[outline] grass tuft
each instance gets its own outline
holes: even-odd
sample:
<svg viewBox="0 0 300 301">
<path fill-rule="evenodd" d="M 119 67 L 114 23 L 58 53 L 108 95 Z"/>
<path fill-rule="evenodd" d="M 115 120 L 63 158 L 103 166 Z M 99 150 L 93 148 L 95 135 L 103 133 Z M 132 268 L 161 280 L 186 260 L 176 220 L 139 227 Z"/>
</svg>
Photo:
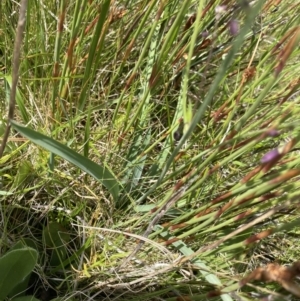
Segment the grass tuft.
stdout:
<svg viewBox="0 0 300 301">
<path fill-rule="evenodd" d="M 169 1 L 81 1 L 50 3 L 41 1 L 1 2 L 0 53 L 1 98 L 0 133 L 2 138 L 0 152 L 0 251 L 2 256 L 12 247 L 21 242 L 39 253 L 38 261 L 23 294 L 32 295 L 39 300 L 206 300 L 211 298 L 226 300 L 296 300 L 300 295 L 298 264 L 299 187 L 300 163 L 299 155 L 300 123 L 299 73 L 300 5 L 294 1 L 173 0 Z"/>
</svg>

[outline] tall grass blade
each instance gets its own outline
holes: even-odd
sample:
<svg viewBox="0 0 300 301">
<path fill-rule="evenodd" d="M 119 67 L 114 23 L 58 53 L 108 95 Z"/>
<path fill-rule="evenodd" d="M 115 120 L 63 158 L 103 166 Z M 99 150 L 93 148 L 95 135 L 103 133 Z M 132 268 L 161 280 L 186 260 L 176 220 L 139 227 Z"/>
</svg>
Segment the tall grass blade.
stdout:
<svg viewBox="0 0 300 301">
<path fill-rule="evenodd" d="M 113 197 L 113 198 L 117 202 L 119 194 L 119 185 L 117 180 L 113 174 L 107 166 L 101 166 L 97 164 L 66 146 L 53 139 L 17 123 L 12 120 L 12 127 L 36 144 L 61 157 L 78 167 L 103 184 L 109 191 Z"/>
<path fill-rule="evenodd" d="M 99 17 L 93 36 L 90 48 L 87 62 L 85 68 L 81 93 L 80 94 L 78 104 L 78 108 L 81 112 L 84 107 L 89 95 L 89 91 L 91 84 L 91 80 L 95 71 L 95 67 L 93 67 L 93 64 L 97 65 L 97 60 L 99 60 L 101 51 L 103 46 L 103 42 L 105 35 L 104 25 L 105 23 L 107 14 L 109 10 L 110 4 L 110 0 L 106 0 L 102 3 L 100 12 Z"/>
</svg>

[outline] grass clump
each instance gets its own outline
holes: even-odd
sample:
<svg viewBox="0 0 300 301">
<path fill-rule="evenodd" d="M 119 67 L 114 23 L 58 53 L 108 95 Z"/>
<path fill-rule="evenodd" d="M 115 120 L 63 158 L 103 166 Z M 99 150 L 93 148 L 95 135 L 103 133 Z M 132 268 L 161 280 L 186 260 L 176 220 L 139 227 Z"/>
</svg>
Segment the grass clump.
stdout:
<svg viewBox="0 0 300 301">
<path fill-rule="evenodd" d="M 40 300 L 172 300 L 205 300 L 211 298 L 226 300 L 262 300 L 266 298 L 292 300 L 292 295 L 300 296 L 300 290 L 294 280 L 297 275 L 299 251 L 297 243 L 299 219 L 299 103 L 299 4 L 294 1 L 166 1 L 60 1 L 59 5 L 33 1 L 17 3 L 5 1 L 1 5 L 1 58 L 2 95 L 1 136 L 11 124 L 11 137 L 2 139 L 1 175 L 1 254 L 19 241 L 37 250 L 39 254 L 38 262 L 24 295 L 30 293 Z M 24 35 L 18 18 L 20 7 L 27 11 Z M 9 120 L 5 117 L 10 103 Z M 285 272 L 290 278 L 286 283 Z M 269 277 L 270 273 L 279 277 Z"/>
</svg>

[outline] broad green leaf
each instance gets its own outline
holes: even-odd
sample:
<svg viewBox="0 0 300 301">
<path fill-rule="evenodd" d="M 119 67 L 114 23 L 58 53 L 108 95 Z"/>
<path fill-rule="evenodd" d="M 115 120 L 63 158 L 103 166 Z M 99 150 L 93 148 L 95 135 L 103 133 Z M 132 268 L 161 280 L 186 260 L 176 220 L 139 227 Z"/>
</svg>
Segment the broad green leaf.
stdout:
<svg viewBox="0 0 300 301">
<path fill-rule="evenodd" d="M 25 295 L 26 289 L 28 288 L 28 284 L 30 279 L 31 274 L 30 273 L 10 291 L 9 296 L 10 297 L 16 296 L 17 294 L 20 298 L 22 296 L 20 295 Z M 9 252 L 13 251 L 14 250 L 19 250 L 24 248 L 32 247 L 30 248 L 36 249 L 36 246 L 34 241 L 29 239 L 25 239 L 23 240 L 18 242 L 10 248 Z"/>
<path fill-rule="evenodd" d="M 26 179 L 30 178 L 31 175 L 32 177 L 33 171 L 33 167 L 30 161 L 28 160 L 23 160 L 19 162 L 18 167 L 18 172 L 16 176 L 14 182 L 16 188 L 26 181 Z"/>
<path fill-rule="evenodd" d="M 53 250 L 50 262 L 51 266 L 58 266 L 61 262 L 65 260 L 67 255 L 67 250 L 66 245 L 70 240 L 70 236 L 67 232 L 67 231 L 62 225 L 57 222 L 51 222 L 46 226 L 44 227 L 43 234 L 43 240 L 46 246 L 51 248 L 51 250 Z"/>
<path fill-rule="evenodd" d="M 32 271 L 37 261 L 38 254 L 37 251 L 31 248 L 25 248 L 21 249 L 10 251 L 0 258 L 0 300 L 4 300 L 7 296 L 13 289 L 16 286 L 26 278 Z"/>
<path fill-rule="evenodd" d="M 46 227 L 45 225 L 43 232 L 43 236 L 45 244 L 49 247 L 53 247 L 57 248 L 62 246 L 63 244 L 68 242 L 70 240 L 70 236 L 67 232 L 67 231 L 60 223 L 56 222 L 50 222 Z"/>
<path fill-rule="evenodd" d="M 119 186 L 117 181 L 115 177 L 107 166 L 101 166 L 97 164 L 66 146 L 55 140 L 29 128 L 19 124 L 14 121 L 11 121 L 12 127 L 36 144 L 61 157 L 70 162 L 93 177 L 104 185 L 109 191 L 112 195 L 115 201 L 118 199 L 119 191 Z"/>
</svg>

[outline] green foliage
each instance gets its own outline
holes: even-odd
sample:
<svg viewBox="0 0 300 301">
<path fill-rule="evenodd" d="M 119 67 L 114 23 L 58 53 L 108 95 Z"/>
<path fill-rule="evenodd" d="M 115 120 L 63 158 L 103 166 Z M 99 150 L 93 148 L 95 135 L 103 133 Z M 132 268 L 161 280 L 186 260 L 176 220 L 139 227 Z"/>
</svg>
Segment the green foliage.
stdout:
<svg viewBox="0 0 300 301">
<path fill-rule="evenodd" d="M 21 116 L 22 116 L 22 120 L 24 123 L 28 123 L 29 121 L 29 117 L 27 113 L 24 99 L 23 99 L 24 97 L 20 91 L 21 90 L 17 89 L 16 96 L 16 102 L 19 108 Z M 12 84 L 12 79 L 10 75 L 6 76 L 3 76 L 6 84 L 5 87 L 6 85 L 7 94 L 6 92 L 7 97 L 7 101 L 9 99 L 10 89 L 10 88 Z"/>
<path fill-rule="evenodd" d="M 45 246 L 51 249 L 52 251 L 50 262 L 50 266 L 54 266 L 55 267 L 60 265 L 67 257 L 67 247 L 66 247 L 70 240 L 70 236 L 69 235 L 66 231 L 59 223 L 55 222 L 50 222 L 45 228 L 44 226 L 43 235 L 43 240 L 45 244 Z"/>
<path fill-rule="evenodd" d="M 9 296 L 14 296 L 24 292 L 28 285 L 29 277 L 35 266 L 37 262 L 38 254 L 36 250 L 25 246 L 21 243 L 18 243 L 10 250 L 7 253 L 0 257 L 0 299 L 3 300 Z M 32 300 L 37 300 L 33 298 Z"/>
<path fill-rule="evenodd" d="M 41 287 L 51 288 L 57 300 L 94 300 L 104 298 L 127 300 L 205 300 L 211 296 L 217 296 L 224 300 L 248 300 L 254 291 L 260 299 L 270 297 L 272 290 L 283 294 L 278 284 L 240 287 L 240 281 L 247 273 L 271 260 L 288 264 L 298 260 L 300 251 L 298 242 L 300 161 L 299 157 L 300 123 L 299 4 L 292 1 L 245 1 L 195 0 L 145 1 L 76 1 L 57 4 L 28 1 L 27 20 L 17 93 L 16 118 L 11 122 L 13 134 L 0 161 L 0 209 L 3 220 L 0 230 L 3 245 L 21 238 L 29 240 L 40 255 L 35 297 L 39 298 Z M 5 85 L 0 97 L 8 99 L 12 83 L 12 43 L 17 23 L 14 12 L 19 10 L 15 2 L 3 1 L 0 30 L 4 37 L 0 43 L 0 65 Z M 1 115 L 0 132 L 4 132 L 5 116 Z"/>
<path fill-rule="evenodd" d="M 105 166 L 103 167 L 95 163 L 74 151 L 66 146 L 51 138 L 34 131 L 26 127 L 20 125 L 12 121 L 12 126 L 17 130 L 24 136 L 28 138 L 32 141 L 50 151 L 58 155 L 77 166 L 98 180 L 106 186 L 111 193 L 115 200 L 117 200 L 119 191 L 118 182 L 110 171 L 108 167 Z"/>
</svg>

